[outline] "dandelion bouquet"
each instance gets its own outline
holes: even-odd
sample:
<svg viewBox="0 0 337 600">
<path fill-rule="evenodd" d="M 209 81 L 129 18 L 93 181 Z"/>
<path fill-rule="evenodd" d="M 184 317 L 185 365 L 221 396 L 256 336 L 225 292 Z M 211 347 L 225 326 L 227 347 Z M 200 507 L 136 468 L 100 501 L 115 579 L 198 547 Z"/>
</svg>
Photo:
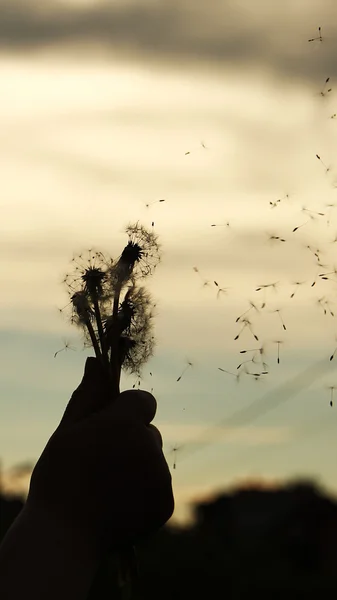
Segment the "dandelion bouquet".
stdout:
<svg viewBox="0 0 337 600">
<path fill-rule="evenodd" d="M 153 354 L 154 347 L 153 324 L 153 305 L 150 295 L 142 283 L 145 278 L 152 274 L 160 259 L 160 248 L 155 233 L 137 223 L 126 226 L 128 242 L 119 257 L 115 260 L 107 257 L 102 252 L 90 250 L 72 259 L 74 270 L 64 278 L 70 299 L 71 313 L 71 322 L 83 330 L 85 347 L 93 347 L 97 358 L 101 363 L 109 379 L 113 399 L 120 393 L 120 378 L 122 369 L 140 377 L 141 368 Z M 135 557 L 133 550 L 120 555 L 120 585 L 126 589 L 134 572 Z"/>
</svg>

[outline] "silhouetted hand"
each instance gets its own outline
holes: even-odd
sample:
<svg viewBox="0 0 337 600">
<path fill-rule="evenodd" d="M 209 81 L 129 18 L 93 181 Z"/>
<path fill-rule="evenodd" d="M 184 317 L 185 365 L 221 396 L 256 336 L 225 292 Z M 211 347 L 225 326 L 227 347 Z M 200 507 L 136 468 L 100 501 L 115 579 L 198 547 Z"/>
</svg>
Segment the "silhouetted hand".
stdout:
<svg viewBox="0 0 337 600">
<path fill-rule="evenodd" d="M 172 516 L 174 505 L 170 473 L 162 451 L 162 440 L 159 432 L 151 423 L 156 411 L 156 401 L 149 392 L 134 390 L 122 392 L 115 400 L 110 397 L 108 383 L 97 358 L 87 358 L 83 380 L 72 396 L 59 426 L 51 437 L 33 471 L 27 503 L 27 508 L 40 511 L 61 528 L 65 528 L 75 536 L 85 537 L 100 556 L 112 547 L 117 549 L 122 545 L 135 542 L 139 537 L 161 527 Z"/>
</svg>

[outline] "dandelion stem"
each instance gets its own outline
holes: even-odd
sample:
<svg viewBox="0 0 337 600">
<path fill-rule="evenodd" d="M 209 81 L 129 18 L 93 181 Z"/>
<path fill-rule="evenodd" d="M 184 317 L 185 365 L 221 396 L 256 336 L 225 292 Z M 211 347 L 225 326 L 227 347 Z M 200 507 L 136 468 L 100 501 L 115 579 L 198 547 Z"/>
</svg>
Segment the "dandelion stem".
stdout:
<svg viewBox="0 0 337 600">
<path fill-rule="evenodd" d="M 102 356 L 102 354 L 97 340 L 93 327 L 88 316 L 86 316 L 85 319 L 85 323 L 88 329 L 89 334 L 95 351 L 96 357 L 103 361 Z"/>
<path fill-rule="evenodd" d="M 100 310 L 98 300 L 96 289 L 92 295 L 92 296 L 97 326 L 101 346 L 102 358 L 103 356 L 103 361 L 108 367 L 108 360 L 107 349 L 103 329 Z"/>
</svg>

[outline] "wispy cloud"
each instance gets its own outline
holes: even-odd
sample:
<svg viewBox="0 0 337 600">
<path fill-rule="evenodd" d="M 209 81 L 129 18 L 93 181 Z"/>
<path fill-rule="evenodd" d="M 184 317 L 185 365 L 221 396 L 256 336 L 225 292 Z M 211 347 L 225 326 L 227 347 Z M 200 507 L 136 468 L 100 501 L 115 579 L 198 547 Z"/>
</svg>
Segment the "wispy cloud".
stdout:
<svg viewBox="0 0 337 600">
<path fill-rule="evenodd" d="M 303 4 L 289 1 L 272 5 L 266 0 L 259 0 L 252 3 L 247 0 L 238 5 L 227 0 L 209 5 L 201 0 L 190 3 L 186 0 L 180 2 L 164 1 L 120 2 L 112 1 L 63 6 L 59 3 L 49 3 L 47 7 L 32 0 L 2 0 L 1 5 L 0 43 L 4 49 L 44 48 L 51 45 L 62 46 L 72 44 L 78 48 L 93 43 L 128 56 L 150 58 L 173 64 L 182 60 L 191 62 L 216 61 L 231 67 L 258 65 L 279 74 L 311 78 L 321 72 L 322 58 L 317 55 L 309 61 L 304 58 L 307 51 L 308 38 L 312 37 L 320 24 L 329 42 L 324 61 L 331 71 L 335 71 L 336 42 L 333 38 L 336 6 L 328 0 L 310 4 L 310 10 L 303 10 Z M 321 23 L 322 13 L 326 18 L 326 23 Z"/>
<path fill-rule="evenodd" d="M 262 427 L 261 426 L 239 427 L 214 426 L 211 430 L 203 424 L 192 424 L 170 423 L 159 423 L 157 424 L 160 429 L 167 445 L 170 442 L 178 444 L 186 445 L 197 441 L 197 443 L 225 443 L 249 445 L 272 445 L 285 443 L 291 439 L 294 434 L 291 427 L 278 426 Z"/>
</svg>

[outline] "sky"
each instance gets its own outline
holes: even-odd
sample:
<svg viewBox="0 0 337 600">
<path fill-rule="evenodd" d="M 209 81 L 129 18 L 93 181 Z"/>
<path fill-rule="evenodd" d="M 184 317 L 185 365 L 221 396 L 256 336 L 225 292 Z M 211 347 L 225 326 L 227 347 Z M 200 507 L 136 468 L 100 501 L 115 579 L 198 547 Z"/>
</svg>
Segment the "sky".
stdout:
<svg viewBox="0 0 337 600">
<path fill-rule="evenodd" d="M 150 228 L 152 223 L 162 245 L 162 261 L 148 285 L 157 303 L 155 324 L 157 345 L 154 357 L 144 369 L 140 387 L 153 391 L 159 404 L 155 423 L 163 433 L 165 454 L 172 470 L 177 520 L 189 519 L 193 502 L 246 480 L 282 481 L 299 476 L 314 478 L 333 493 L 337 493 L 336 451 L 337 447 L 337 359 L 328 360 L 337 346 L 336 266 L 337 204 L 337 18 L 336 3 L 326 0 L 271 3 L 266 0 L 222 1 L 50 1 L 47 6 L 32 0 L 0 0 L 0 64 L 1 78 L 0 149 L 2 169 L 0 260 L 3 284 L 0 302 L 0 454 L 5 474 L 17 463 L 36 461 L 60 419 L 71 394 L 81 380 L 85 358 L 93 352 L 83 348 L 81 335 L 58 310 L 68 302 L 63 280 L 74 254 L 93 247 L 118 257 L 127 240 L 124 229 L 129 221 L 139 221 Z M 246 363 L 251 374 L 260 369 L 260 358 L 267 364 L 268 374 L 257 378 L 244 372 L 237 381 L 238 364 L 255 356 L 255 363 Z M 249 309 L 252 332 L 237 318 Z M 123 376 L 123 390 L 137 383 L 134 377 Z M 77 349 L 54 353 L 63 348 L 65 339 Z M 331 388 L 336 385 L 336 404 L 330 407 Z M 278 284 L 257 292 L 258 286 Z M 189 360 L 192 364 L 177 382 Z M 331 272 L 326 281 L 318 275 Z"/>
</svg>

